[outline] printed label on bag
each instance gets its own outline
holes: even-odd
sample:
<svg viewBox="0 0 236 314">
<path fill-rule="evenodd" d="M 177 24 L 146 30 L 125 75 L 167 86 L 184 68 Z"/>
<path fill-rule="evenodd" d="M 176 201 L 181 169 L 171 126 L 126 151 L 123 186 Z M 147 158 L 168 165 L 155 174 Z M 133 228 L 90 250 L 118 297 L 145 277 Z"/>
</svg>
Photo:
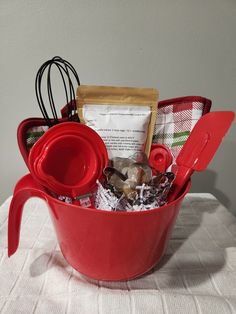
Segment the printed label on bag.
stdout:
<svg viewBox="0 0 236 314">
<path fill-rule="evenodd" d="M 95 130 L 102 138 L 108 150 L 109 158 L 111 159 L 118 156 L 127 158 L 138 152 L 143 151 L 146 142 L 148 126 L 150 121 L 151 111 L 150 106 L 120 105 L 122 106 L 114 105 L 102 105 L 90 104 L 83 106 L 83 115 L 87 125 Z"/>
</svg>

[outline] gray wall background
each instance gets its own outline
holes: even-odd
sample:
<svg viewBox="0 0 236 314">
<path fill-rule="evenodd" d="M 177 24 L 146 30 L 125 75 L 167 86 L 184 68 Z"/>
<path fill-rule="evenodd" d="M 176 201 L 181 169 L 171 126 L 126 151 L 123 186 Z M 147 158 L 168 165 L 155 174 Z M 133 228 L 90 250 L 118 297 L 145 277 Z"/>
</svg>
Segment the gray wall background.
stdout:
<svg viewBox="0 0 236 314">
<path fill-rule="evenodd" d="M 41 116 L 37 106 L 34 88 L 34 81 L 37 70 L 42 63 L 55 55 L 60 55 L 72 63 L 77 70 L 83 84 L 118 85 L 124 86 L 157 87 L 160 91 L 160 99 L 164 99 L 187 95 L 202 95 L 213 100 L 212 110 L 234 110 L 236 99 L 236 0 L 230 0 L 141 0 L 86 0 L 82 1 L 70 0 L 40 0 L 36 1 L 22 0 L 0 0 L 0 133 L 1 137 L 0 190 L 0 201 L 2 202 L 13 192 L 13 188 L 18 179 L 27 171 L 18 149 L 16 139 L 16 131 L 18 123 L 27 117 Z M 208 169 L 202 173 L 194 174 L 191 192 L 211 192 L 228 208 L 236 214 L 235 169 L 236 131 L 234 123 Z M 59 86 L 55 83 L 55 93 L 59 109 L 65 101 Z"/>
</svg>

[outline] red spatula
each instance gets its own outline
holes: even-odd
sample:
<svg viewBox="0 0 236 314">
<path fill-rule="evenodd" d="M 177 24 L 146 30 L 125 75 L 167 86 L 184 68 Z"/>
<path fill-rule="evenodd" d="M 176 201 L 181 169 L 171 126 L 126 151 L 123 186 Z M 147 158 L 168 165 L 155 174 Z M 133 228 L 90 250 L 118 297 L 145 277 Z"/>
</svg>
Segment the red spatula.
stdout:
<svg viewBox="0 0 236 314">
<path fill-rule="evenodd" d="M 191 133 L 179 154 L 176 160 L 176 163 L 178 167 L 175 180 L 173 185 L 173 189 L 170 193 L 168 200 L 169 202 L 174 200 L 178 196 L 185 184 L 187 182 L 194 171 L 200 171 L 204 170 L 212 159 L 229 127 L 234 119 L 234 113 L 229 111 L 220 111 L 218 112 L 212 112 L 205 115 L 197 122 Z"/>
</svg>

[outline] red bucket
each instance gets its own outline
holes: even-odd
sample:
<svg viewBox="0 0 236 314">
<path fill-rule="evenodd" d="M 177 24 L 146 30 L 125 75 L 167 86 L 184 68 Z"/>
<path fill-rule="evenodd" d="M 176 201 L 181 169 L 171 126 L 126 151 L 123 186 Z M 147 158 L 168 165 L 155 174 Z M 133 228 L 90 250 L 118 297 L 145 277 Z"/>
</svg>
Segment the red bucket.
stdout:
<svg viewBox="0 0 236 314">
<path fill-rule="evenodd" d="M 23 207 L 25 202 L 31 197 L 36 196 L 46 200 L 51 217 L 62 253 L 70 265 L 81 273 L 89 277 L 100 280 L 126 280 L 135 278 L 147 272 L 157 264 L 165 252 L 181 203 L 190 186 L 190 182 L 187 184 L 180 197 L 174 201 L 166 205 L 156 209 L 140 212 L 111 212 L 90 208 L 86 208 L 71 204 L 64 203 L 50 196 L 44 189 L 33 180 L 32 176 L 28 174 L 21 179 L 16 185 L 9 212 L 8 229 L 8 255 L 11 256 L 17 250 L 19 242 L 20 226 Z"/>
</svg>

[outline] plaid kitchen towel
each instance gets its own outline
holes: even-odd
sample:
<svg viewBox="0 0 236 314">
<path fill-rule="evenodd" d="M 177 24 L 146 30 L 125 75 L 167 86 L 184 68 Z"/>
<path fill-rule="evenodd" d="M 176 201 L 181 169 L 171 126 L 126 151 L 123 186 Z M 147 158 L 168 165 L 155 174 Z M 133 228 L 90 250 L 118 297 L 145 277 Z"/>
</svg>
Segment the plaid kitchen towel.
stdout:
<svg viewBox="0 0 236 314">
<path fill-rule="evenodd" d="M 26 141 L 27 149 L 30 150 L 31 148 L 42 135 L 47 131 L 49 127 L 44 125 L 40 125 L 42 126 L 34 126 L 28 129 L 26 133 Z"/>
<path fill-rule="evenodd" d="M 177 98 L 166 100 L 159 102 L 158 107 L 158 113 L 154 131 L 153 139 L 153 143 L 163 144 L 169 147 L 172 153 L 174 162 L 182 147 L 186 141 L 191 131 L 195 125 L 202 115 L 209 112 L 211 107 L 211 100 L 198 96 L 187 96 L 185 97 Z"/>
</svg>

